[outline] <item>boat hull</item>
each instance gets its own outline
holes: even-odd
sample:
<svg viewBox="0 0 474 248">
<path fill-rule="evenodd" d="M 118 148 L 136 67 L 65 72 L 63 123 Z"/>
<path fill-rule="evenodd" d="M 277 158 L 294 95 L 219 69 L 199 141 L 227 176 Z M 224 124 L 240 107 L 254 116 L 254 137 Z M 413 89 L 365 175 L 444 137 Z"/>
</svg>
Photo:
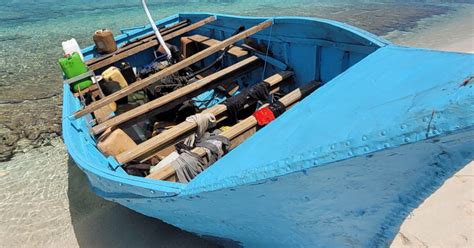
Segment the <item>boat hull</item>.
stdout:
<svg viewBox="0 0 474 248">
<path fill-rule="evenodd" d="M 145 215 L 159 219 L 185 230 L 201 235 L 227 239 L 246 247 L 387 247 L 398 231 L 404 219 L 448 178 L 470 161 L 467 157 L 474 157 L 474 129 L 465 132 L 406 145 L 324 165 L 314 167 L 278 177 L 220 190 L 170 198 L 155 198 L 151 197 L 133 198 L 111 197 L 110 199 Z M 303 163 L 315 163 L 315 159 L 307 159 Z"/>
<path fill-rule="evenodd" d="M 405 217 L 449 177 L 474 158 L 474 92 L 472 79 L 474 74 L 473 55 L 448 53 L 394 46 L 356 29 L 334 22 L 304 18 L 284 19 L 280 19 L 290 34 L 296 35 L 298 25 L 313 22 L 331 26 L 336 30 L 347 32 L 338 38 L 360 43 L 348 44 L 341 41 L 340 51 L 333 40 L 321 52 L 311 36 L 303 42 L 301 38 L 273 36 L 274 47 L 283 47 L 277 58 L 293 65 L 298 83 L 317 78 L 325 82 L 323 86 L 232 151 L 188 184 L 172 183 L 127 175 L 113 158 L 106 158 L 97 150 L 94 138 L 89 134 L 87 117 L 76 120 L 70 116 L 81 107 L 65 85 L 63 111 L 63 135 L 70 155 L 87 176 L 93 191 L 103 198 L 116 202 L 145 215 L 157 218 L 190 232 L 234 241 L 238 244 L 251 247 L 268 246 L 283 247 L 302 246 L 313 247 L 382 246 L 390 243 Z M 229 24 L 232 28 L 240 22 L 259 23 L 260 19 L 221 16 L 222 24 Z M 332 61 L 335 66 L 321 65 L 315 57 Z M 201 19 L 203 14 L 183 14 L 187 18 Z M 275 28 L 259 38 L 269 37 L 269 32 L 284 33 L 285 30 Z M 289 43 L 286 53 L 283 48 Z"/>
</svg>

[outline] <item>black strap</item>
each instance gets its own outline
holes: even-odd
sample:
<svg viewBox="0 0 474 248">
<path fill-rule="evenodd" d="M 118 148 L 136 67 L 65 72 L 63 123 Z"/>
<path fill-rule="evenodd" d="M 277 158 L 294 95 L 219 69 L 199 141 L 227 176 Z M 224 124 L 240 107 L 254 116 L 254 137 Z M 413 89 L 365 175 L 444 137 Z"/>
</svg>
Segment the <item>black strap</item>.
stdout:
<svg viewBox="0 0 474 248">
<path fill-rule="evenodd" d="M 284 104 L 279 101 L 276 101 L 269 105 L 269 109 L 273 112 L 275 118 L 276 118 L 282 114 L 286 111 L 286 108 Z"/>
<path fill-rule="evenodd" d="M 238 112 L 243 109 L 243 107 L 248 100 L 248 99 L 252 99 L 258 101 L 266 102 L 269 98 L 270 86 L 267 82 L 262 81 L 244 90 L 244 91 L 237 95 L 227 99 L 223 104 L 227 107 L 227 111 L 229 119 L 234 123 L 238 123 Z"/>
</svg>

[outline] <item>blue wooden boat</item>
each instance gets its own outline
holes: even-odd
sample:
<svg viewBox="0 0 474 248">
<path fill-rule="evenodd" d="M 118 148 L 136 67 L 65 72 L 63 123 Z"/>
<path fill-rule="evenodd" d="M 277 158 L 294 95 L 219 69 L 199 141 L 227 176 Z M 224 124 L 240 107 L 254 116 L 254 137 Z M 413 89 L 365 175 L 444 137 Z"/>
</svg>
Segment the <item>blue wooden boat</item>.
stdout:
<svg viewBox="0 0 474 248">
<path fill-rule="evenodd" d="M 188 36 L 197 34 L 221 41 L 230 37 L 241 25 L 248 29 L 269 20 L 272 24 L 249 37 L 269 50 L 264 53 L 256 53 L 266 66 L 244 75 L 247 81 L 254 83 L 281 70 L 290 70 L 294 73 L 293 82 L 282 87 L 287 93 L 313 80 L 322 82 L 322 86 L 232 150 L 188 183 L 172 182 L 127 174 L 116 157 L 103 155 L 97 148 L 97 137 L 91 131 L 92 114 L 74 115 L 84 107 L 71 91 L 69 85 L 64 84 L 63 119 L 63 137 L 70 155 L 87 176 L 91 188 L 97 195 L 148 216 L 160 219 L 181 229 L 224 242 L 249 247 L 372 247 L 387 246 L 394 237 L 405 217 L 448 178 L 474 158 L 474 55 L 397 46 L 360 29 L 341 23 L 324 19 L 292 17 L 258 18 L 200 13 L 180 13 L 155 22 L 159 26 L 172 26 L 186 20 L 188 26 L 210 17 L 216 19 L 182 35 Z M 115 38 L 119 47 L 154 32 L 149 25 L 124 30 Z M 152 49 L 146 49 L 124 60 L 139 67 L 156 58 Z M 91 61 L 100 58 L 94 46 L 82 50 L 86 60 Z M 218 52 L 202 60 L 199 65 L 206 65 L 217 57 Z M 231 65 L 243 59 L 229 56 L 224 64 Z M 179 46 L 178 36 L 168 42 Z M 240 40 L 234 44 L 239 47 L 244 42 Z"/>
</svg>

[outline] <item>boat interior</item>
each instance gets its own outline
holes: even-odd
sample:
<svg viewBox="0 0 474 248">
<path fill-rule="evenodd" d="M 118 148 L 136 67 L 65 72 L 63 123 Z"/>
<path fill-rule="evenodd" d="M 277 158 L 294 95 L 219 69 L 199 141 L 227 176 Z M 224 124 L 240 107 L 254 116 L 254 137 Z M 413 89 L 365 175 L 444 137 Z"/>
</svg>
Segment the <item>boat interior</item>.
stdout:
<svg viewBox="0 0 474 248">
<path fill-rule="evenodd" d="M 76 112 L 69 113 L 72 120 L 82 119 L 88 136 L 108 164 L 108 170 L 129 176 L 180 183 L 187 183 L 214 163 L 240 145 L 261 129 L 282 116 L 284 112 L 385 44 L 380 39 L 365 32 L 338 22 L 305 18 L 247 18 L 203 13 L 199 14 L 184 13 L 172 16 L 157 22 L 158 28 L 169 52 L 164 48 L 150 26 L 137 27 L 123 30 L 115 39 L 117 48 L 112 52 L 106 53 L 100 52 L 97 45 L 82 50 L 88 72 L 73 78 L 64 77 L 66 85 L 74 99 L 80 106 Z M 87 78 L 93 77 L 93 85 L 73 92 L 71 85 Z"/>
</svg>

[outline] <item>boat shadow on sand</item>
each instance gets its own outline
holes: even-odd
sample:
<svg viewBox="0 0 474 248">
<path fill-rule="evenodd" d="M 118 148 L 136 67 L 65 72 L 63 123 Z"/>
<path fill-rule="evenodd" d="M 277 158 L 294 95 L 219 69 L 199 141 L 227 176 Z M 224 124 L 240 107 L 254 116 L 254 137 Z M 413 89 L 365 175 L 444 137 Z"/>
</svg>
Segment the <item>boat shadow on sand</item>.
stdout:
<svg viewBox="0 0 474 248">
<path fill-rule="evenodd" d="M 84 247 L 184 247 L 218 247 L 218 246 L 197 236 L 179 229 L 156 219 L 145 216 L 128 209 L 118 204 L 100 198 L 90 191 L 85 174 L 76 166 L 73 160 L 69 157 L 68 162 L 68 195 L 71 220 L 75 235 L 79 246 Z"/>
</svg>

